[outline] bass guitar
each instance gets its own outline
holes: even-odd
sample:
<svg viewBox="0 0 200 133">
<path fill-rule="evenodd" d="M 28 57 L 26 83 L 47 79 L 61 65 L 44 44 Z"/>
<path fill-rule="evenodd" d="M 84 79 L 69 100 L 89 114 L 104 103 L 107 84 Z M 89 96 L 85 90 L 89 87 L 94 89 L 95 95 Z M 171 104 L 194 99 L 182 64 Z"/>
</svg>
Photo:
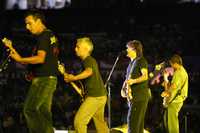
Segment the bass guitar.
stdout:
<svg viewBox="0 0 200 133">
<path fill-rule="evenodd" d="M 125 80 L 122 87 L 121 92 L 121 96 L 128 99 L 126 100 L 129 102 L 132 100 L 133 96 L 132 95 L 132 91 L 130 85 L 129 86 L 126 82 L 126 80 Z"/>
</svg>

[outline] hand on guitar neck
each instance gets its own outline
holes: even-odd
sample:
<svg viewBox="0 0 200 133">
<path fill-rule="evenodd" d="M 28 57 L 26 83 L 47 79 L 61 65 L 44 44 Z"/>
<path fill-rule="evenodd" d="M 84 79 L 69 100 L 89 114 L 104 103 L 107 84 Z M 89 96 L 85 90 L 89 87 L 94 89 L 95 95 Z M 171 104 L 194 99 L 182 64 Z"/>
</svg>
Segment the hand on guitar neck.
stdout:
<svg viewBox="0 0 200 133">
<path fill-rule="evenodd" d="M 18 53 L 13 47 L 12 45 L 12 41 L 6 38 L 3 38 L 2 41 L 5 46 L 10 49 L 10 55 L 8 56 L 11 56 L 15 61 L 20 62 L 21 58 L 21 57 Z"/>
<path fill-rule="evenodd" d="M 63 63 L 62 65 L 58 60 L 58 69 L 60 73 L 64 76 L 66 82 L 68 83 L 69 82 L 78 94 L 81 96 L 81 97 L 83 101 L 84 96 L 84 92 L 83 89 L 80 89 L 83 88 L 83 86 L 80 88 L 73 82 L 71 81 L 73 80 L 69 80 L 74 76 L 71 74 L 69 74 L 65 72 L 65 68 Z"/>
</svg>

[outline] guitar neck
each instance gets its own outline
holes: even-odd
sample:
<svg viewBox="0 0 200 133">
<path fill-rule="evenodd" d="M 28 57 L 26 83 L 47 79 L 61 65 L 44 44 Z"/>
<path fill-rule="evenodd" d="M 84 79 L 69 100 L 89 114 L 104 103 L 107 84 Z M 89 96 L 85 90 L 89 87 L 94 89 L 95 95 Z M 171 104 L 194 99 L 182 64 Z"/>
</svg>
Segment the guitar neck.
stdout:
<svg viewBox="0 0 200 133">
<path fill-rule="evenodd" d="M 74 82 L 70 82 L 70 83 L 72 86 L 77 92 L 79 94 L 82 96 L 82 94 L 81 90 Z"/>
</svg>

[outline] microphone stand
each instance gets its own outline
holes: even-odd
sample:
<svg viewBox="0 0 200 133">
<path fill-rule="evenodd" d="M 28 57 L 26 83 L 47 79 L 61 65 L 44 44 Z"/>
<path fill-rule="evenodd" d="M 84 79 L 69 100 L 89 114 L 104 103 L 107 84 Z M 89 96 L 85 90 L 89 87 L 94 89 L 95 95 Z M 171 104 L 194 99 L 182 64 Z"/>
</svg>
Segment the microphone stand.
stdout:
<svg viewBox="0 0 200 133">
<path fill-rule="evenodd" d="M 108 126 L 110 131 L 111 127 L 111 92 L 110 83 L 110 79 L 112 74 L 119 59 L 120 55 L 121 54 L 119 54 L 116 59 L 112 68 L 106 81 L 104 86 L 106 86 L 104 87 L 108 89 L 108 102 L 107 100 L 108 108 Z"/>
</svg>

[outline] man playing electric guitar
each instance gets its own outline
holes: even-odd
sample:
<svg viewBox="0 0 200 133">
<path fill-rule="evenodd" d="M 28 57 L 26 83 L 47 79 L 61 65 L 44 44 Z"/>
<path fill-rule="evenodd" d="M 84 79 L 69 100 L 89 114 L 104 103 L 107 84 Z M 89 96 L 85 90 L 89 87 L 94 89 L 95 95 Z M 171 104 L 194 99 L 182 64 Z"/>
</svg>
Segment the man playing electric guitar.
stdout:
<svg viewBox="0 0 200 133">
<path fill-rule="evenodd" d="M 125 80 L 124 86 L 126 87 L 122 87 L 121 93 L 122 97 L 126 97 L 128 99 L 129 103 L 129 107 L 127 119 L 128 125 L 128 133 L 142 133 L 144 129 L 144 120 L 148 102 L 150 98 L 150 90 L 148 87 L 148 67 L 147 60 L 144 58 L 143 53 L 143 49 L 142 44 L 141 42 L 137 40 L 132 40 L 134 41 L 129 41 L 126 46 L 127 46 L 127 57 L 129 57 L 131 61 L 127 69 L 126 82 Z"/>
<path fill-rule="evenodd" d="M 164 97 L 165 102 L 164 104 L 166 109 L 164 111 L 164 123 L 165 129 L 167 133 L 179 133 L 179 124 L 178 115 L 180 110 L 183 105 L 183 102 L 186 98 L 188 94 L 188 76 L 187 72 L 183 66 L 181 57 L 178 55 L 173 55 L 169 61 L 174 70 L 174 72 L 171 83 L 168 80 L 168 75 L 165 71 L 164 74 L 164 79 L 163 86 L 165 87 L 165 91 L 162 93 L 162 97 Z"/>
<path fill-rule="evenodd" d="M 31 33 L 35 35 L 37 42 L 36 46 L 37 46 L 36 54 L 32 56 L 28 57 L 22 57 L 12 46 L 12 42 L 5 38 L 1 41 L 11 50 L 11 55 L 10 53 L 11 58 L 20 63 L 31 64 L 35 65 L 35 76 L 32 81 L 27 97 L 25 101 L 23 110 L 27 123 L 28 128 L 30 133 L 54 133 L 53 126 L 52 115 L 51 108 L 53 95 L 55 90 L 56 90 L 58 70 L 57 71 L 58 65 L 57 67 L 58 57 L 57 51 L 58 45 L 57 40 L 52 31 L 48 29 L 45 24 L 45 18 L 41 13 L 37 12 L 31 12 L 25 16 L 25 21 L 27 30 Z"/>
<path fill-rule="evenodd" d="M 90 121 L 93 118 L 95 125 L 96 128 L 98 133 L 109 133 L 109 130 L 107 125 L 104 119 L 104 112 L 105 106 L 107 99 L 107 92 L 102 79 L 96 60 L 91 56 L 91 54 L 93 50 L 93 44 L 90 38 L 86 37 L 82 37 L 84 38 L 77 39 L 75 50 L 77 56 L 80 57 L 83 63 L 84 69 L 82 72 L 76 75 L 68 74 L 64 75 L 65 81 L 68 82 L 85 79 L 84 80 L 86 93 L 86 97 L 84 101 L 81 105 L 75 116 L 74 123 L 75 131 L 78 133 L 87 133 L 87 125 Z"/>
</svg>

